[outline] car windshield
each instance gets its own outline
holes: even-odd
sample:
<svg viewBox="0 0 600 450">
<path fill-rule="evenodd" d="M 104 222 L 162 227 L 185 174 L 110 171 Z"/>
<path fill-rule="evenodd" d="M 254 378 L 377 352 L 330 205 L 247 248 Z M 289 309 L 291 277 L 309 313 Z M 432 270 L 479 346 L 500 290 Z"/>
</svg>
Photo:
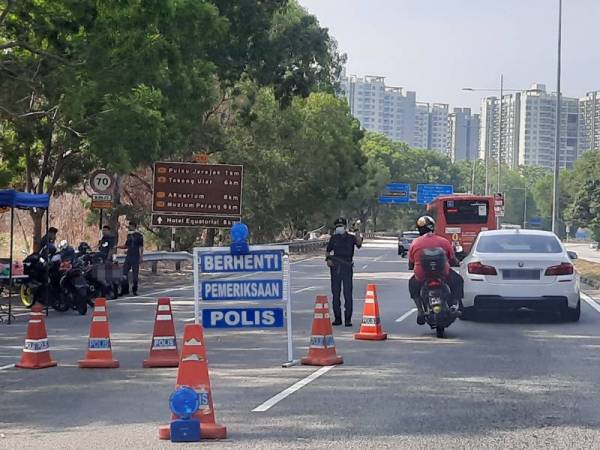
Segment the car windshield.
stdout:
<svg viewBox="0 0 600 450">
<path fill-rule="evenodd" d="M 494 235 L 480 236 L 477 246 L 477 252 L 484 253 L 561 253 L 563 250 L 558 240 L 553 236 L 526 234 L 516 234 Z"/>
</svg>

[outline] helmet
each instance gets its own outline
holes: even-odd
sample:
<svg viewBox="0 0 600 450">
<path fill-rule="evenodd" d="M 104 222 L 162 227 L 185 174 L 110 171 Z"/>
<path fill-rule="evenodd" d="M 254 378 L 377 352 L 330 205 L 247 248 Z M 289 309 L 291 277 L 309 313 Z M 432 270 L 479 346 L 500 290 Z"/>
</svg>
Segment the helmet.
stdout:
<svg viewBox="0 0 600 450">
<path fill-rule="evenodd" d="M 422 216 L 418 218 L 416 222 L 416 226 L 420 234 L 420 235 L 424 235 L 430 232 L 433 232 L 435 228 L 435 220 L 430 216 Z"/>
<path fill-rule="evenodd" d="M 69 245 L 67 240 L 61 240 L 58 246 L 58 250 L 61 251 L 65 250 Z"/>
<path fill-rule="evenodd" d="M 79 254 L 86 254 L 90 252 L 91 252 L 91 248 L 89 244 L 86 242 L 81 242 L 78 247 L 78 250 L 77 250 Z"/>
<path fill-rule="evenodd" d="M 347 220 L 343 217 L 338 217 L 334 222 L 334 227 L 341 226 L 347 226 Z"/>
</svg>

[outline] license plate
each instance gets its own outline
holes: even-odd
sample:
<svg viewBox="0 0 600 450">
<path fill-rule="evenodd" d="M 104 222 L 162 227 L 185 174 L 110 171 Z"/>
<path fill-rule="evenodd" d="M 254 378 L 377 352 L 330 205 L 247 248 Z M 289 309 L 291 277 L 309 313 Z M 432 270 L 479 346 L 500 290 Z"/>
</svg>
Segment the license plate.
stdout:
<svg viewBox="0 0 600 450">
<path fill-rule="evenodd" d="M 540 280 L 540 270 L 532 269 L 509 269 L 502 271 L 503 275 L 503 279 L 508 280 Z"/>
</svg>

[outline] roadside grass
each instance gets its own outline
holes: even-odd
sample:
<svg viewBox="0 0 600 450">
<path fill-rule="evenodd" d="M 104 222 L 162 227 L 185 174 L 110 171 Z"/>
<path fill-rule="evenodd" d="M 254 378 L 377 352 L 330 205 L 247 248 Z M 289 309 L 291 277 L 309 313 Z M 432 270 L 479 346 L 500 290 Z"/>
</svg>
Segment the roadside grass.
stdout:
<svg viewBox="0 0 600 450">
<path fill-rule="evenodd" d="M 575 266 L 578 272 L 580 273 L 581 277 L 589 279 L 600 282 L 600 263 L 596 263 L 585 260 L 580 259 L 575 262 Z"/>
</svg>

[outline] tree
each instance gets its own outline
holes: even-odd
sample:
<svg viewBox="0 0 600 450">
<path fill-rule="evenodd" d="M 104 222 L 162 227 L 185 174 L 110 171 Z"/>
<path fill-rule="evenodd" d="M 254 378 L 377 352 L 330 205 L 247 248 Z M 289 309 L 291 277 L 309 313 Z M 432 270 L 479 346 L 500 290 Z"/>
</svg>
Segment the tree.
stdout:
<svg viewBox="0 0 600 450">
<path fill-rule="evenodd" d="M 598 179 L 598 175 L 600 168 L 600 151 L 595 150 L 584 153 L 582 159 L 576 162 L 572 177 L 571 189 L 573 192 L 570 203 L 565 212 L 565 218 L 573 223 L 573 227 L 589 227 L 595 240 L 600 240 L 600 179 Z"/>
</svg>

